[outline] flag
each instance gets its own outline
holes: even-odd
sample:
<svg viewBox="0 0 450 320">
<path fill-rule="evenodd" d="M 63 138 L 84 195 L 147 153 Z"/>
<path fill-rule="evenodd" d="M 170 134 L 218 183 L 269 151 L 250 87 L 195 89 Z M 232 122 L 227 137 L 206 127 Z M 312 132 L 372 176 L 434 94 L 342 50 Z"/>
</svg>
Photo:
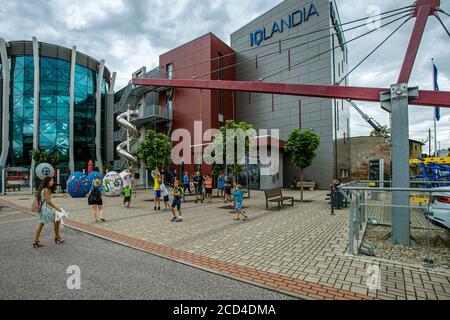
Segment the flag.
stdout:
<svg viewBox="0 0 450 320">
<path fill-rule="evenodd" d="M 433 71 L 434 89 L 435 91 L 439 91 L 438 78 L 438 70 L 435 64 L 433 59 Z M 440 121 L 440 108 L 441 107 L 437 106 L 435 108 L 435 116 L 437 121 Z"/>
</svg>

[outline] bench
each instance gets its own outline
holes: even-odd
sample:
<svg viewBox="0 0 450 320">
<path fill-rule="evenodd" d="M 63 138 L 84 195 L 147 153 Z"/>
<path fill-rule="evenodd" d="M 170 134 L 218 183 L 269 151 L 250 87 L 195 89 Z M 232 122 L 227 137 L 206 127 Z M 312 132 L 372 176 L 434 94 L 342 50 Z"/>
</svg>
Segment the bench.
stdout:
<svg viewBox="0 0 450 320">
<path fill-rule="evenodd" d="M 313 181 L 304 181 L 303 184 L 303 188 L 305 189 L 309 189 L 310 191 L 314 191 L 316 186 L 316 183 Z M 299 180 L 297 183 L 297 189 L 301 189 L 301 183 Z"/>
<path fill-rule="evenodd" d="M 280 210 L 281 206 L 281 205 L 285 205 L 283 201 L 290 200 L 291 202 L 290 206 L 294 206 L 294 197 L 283 197 L 281 189 L 272 189 L 270 190 L 264 190 L 266 202 L 266 210 L 269 210 L 269 204 L 270 202 L 274 203 L 274 202 L 278 203 L 278 207 Z"/>
</svg>

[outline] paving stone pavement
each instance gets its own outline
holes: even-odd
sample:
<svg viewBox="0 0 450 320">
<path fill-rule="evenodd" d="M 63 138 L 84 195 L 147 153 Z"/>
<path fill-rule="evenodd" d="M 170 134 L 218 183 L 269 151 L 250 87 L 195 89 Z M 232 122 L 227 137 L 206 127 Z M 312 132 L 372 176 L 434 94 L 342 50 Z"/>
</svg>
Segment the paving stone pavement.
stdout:
<svg viewBox="0 0 450 320">
<path fill-rule="evenodd" d="M 130 209 L 121 208 L 121 198 L 104 198 L 107 223 L 93 225 L 86 199 L 56 198 L 55 202 L 71 213 L 71 220 L 91 227 L 93 233 L 103 230 L 152 243 L 189 254 L 199 256 L 228 265 L 245 268 L 237 277 L 246 280 L 245 272 L 252 272 L 256 275 L 250 280 L 258 282 L 256 277 L 283 277 L 284 281 L 300 281 L 307 284 L 302 290 L 305 295 L 324 298 L 330 293 L 322 288 L 340 290 L 358 295 L 380 299 L 450 299 L 450 271 L 426 269 L 420 265 L 407 265 L 370 257 L 355 257 L 346 255 L 348 231 L 348 210 L 338 210 L 335 215 L 331 217 L 329 206 L 325 200 L 326 191 L 305 191 L 305 198 L 314 200 L 308 203 L 295 203 L 295 207 L 287 207 L 281 210 L 266 210 L 263 192 L 252 192 L 252 199 L 245 199 L 244 204 L 249 217 L 249 221 L 233 221 L 232 208 L 215 198 L 213 204 L 195 204 L 192 197 L 187 197 L 187 202 L 182 205 L 184 222 L 180 223 L 170 223 L 171 214 L 153 210 L 152 193 L 148 191 L 139 191 Z M 367 284 L 369 277 L 368 268 L 374 265 L 379 266 L 381 274 L 381 288 L 377 290 L 369 290 Z M 32 197 L 21 194 L 0 197 L 0 201 L 7 201 L 26 208 L 31 207 Z M 299 192 L 285 191 L 286 195 L 292 194 L 299 199 Z M 308 284 L 317 286 L 308 289 Z"/>
</svg>

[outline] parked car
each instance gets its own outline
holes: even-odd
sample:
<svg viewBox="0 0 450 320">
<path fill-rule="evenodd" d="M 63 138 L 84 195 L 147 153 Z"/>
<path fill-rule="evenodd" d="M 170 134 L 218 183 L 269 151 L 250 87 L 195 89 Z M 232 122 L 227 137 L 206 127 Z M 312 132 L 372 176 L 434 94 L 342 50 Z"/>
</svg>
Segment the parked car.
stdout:
<svg viewBox="0 0 450 320">
<path fill-rule="evenodd" d="M 437 192 L 431 194 L 431 200 L 429 208 L 425 212 L 425 216 L 434 224 L 447 229 L 450 230 L 450 192 L 450 188 L 447 187 L 442 189 L 448 189 L 449 192 Z"/>
</svg>

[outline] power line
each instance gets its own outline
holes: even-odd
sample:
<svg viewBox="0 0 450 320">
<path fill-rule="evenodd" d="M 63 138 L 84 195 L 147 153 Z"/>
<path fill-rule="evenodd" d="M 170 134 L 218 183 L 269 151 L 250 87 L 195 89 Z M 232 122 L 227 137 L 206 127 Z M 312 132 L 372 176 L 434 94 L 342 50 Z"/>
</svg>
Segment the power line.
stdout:
<svg viewBox="0 0 450 320">
<path fill-rule="evenodd" d="M 256 57 L 252 57 L 234 64 L 218 69 L 208 72 L 193 76 L 193 79 L 200 78 L 209 75 L 234 67 L 253 61 L 256 59 L 263 59 L 269 56 L 276 54 L 307 45 L 320 40 L 327 39 L 334 35 L 336 33 L 330 33 L 325 36 L 314 39 L 308 42 L 306 42 L 293 46 L 281 50 L 276 50 L 272 52 Z M 343 33 L 368 25 L 365 23 L 358 25 L 342 31 L 339 33 Z M 394 20 L 387 24 L 385 26 L 391 23 L 399 20 L 411 14 L 407 14 L 395 20 Z M 379 19 L 381 20 L 392 17 L 390 16 Z M 347 44 L 346 42 L 341 45 Z M 371 31 L 379 30 L 375 29 Z M 285 39 L 285 41 L 287 40 L 289 39 Z M 338 48 L 339 46 L 335 47 Z M 271 44 L 277 44 L 276 43 Z"/>
<path fill-rule="evenodd" d="M 448 36 L 450 36 L 450 32 L 449 31 L 443 22 L 440 17 L 436 12 L 434 15 L 438 20 L 439 21 L 446 32 Z"/>
<path fill-rule="evenodd" d="M 339 45 L 332 48 L 309 58 L 293 65 L 289 67 L 278 71 L 274 73 L 259 79 L 259 81 L 262 81 L 268 78 L 283 72 L 287 71 L 300 65 L 304 63 L 334 50 L 339 48 L 342 45 Z M 347 44 L 352 42 L 363 37 L 380 29 L 400 20 L 406 17 L 410 16 L 410 14 L 408 14 L 387 23 L 381 26 L 377 29 L 374 29 L 370 31 L 365 33 L 345 42 L 345 43 L 342 44 Z"/>
<path fill-rule="evenodd" d="M 376 47 L 363 59 L 351 70 L 336 84 L 339 85 L 353 72 L 361 65 L 385 43 L 402 27 L 413 17 L 410 17 L 406 20 L 400 25 L 386 38 Z"/>
<path fill-rule="evenodd" d="M 390 13 L 397 12 L 397 13 L 378 19 L 383 20 L 391 17 L 400 15 L 400 14 L 412 11 L 411 8 L 415 6 L 413 5 L 408 6 L 392 10 L 375 15 L 370 16 L 351 21 L 337 25 L 333 25 L 333 26 L 322 29 L 317 30 L 307 33 L 283 39 L 278 42 L 274 42 L 267 44 L 238 51 L 228 54 L 210 59 L 205 60 L 195 63 L 179 67 L 173 69 L 173 73 L 174 72 L 197 66 L 203 64 L 215 61 L 219 59 L 228 57 L 258 49 L 268 47 L 292 40 L 310 35 L 317 33 L 346 25 L 351 24 L 372 18 L 380 17 Z M 161 74 L 165 74 L 159 70 L 157 71 Z M 361 27 L 366 25 L 365 22 Z"/>
<path fill-rule="evenodd" d="M 435 10 L 446 15 L 450 17 L 450 14 L 449 14 L 442 9 L 440 8 L 438 8 Z"/>
</svg>

